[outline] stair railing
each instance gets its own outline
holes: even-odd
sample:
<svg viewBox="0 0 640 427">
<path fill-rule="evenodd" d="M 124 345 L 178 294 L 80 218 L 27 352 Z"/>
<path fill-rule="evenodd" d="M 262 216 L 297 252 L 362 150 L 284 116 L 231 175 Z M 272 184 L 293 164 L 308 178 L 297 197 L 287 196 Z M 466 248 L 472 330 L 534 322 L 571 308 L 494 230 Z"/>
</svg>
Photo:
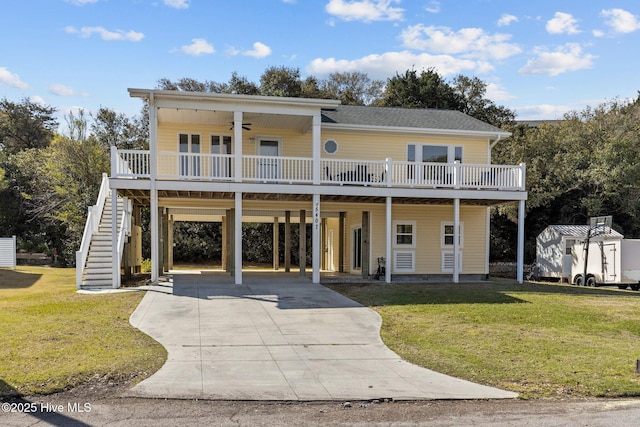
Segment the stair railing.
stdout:
<svg viewBox="0 0 640 427">
<path fill-rule="evenodd" d="M 80 248 L 76 253 L 76 287 L 80 289 L 82 282 L 82 276 L 86 263 L 92 235 L 98 231 L 101 215 L 105 205 L 105 201 L 109 194 L 109 179 L 107 174 L 103 172 L 102 180 L 96 205 L 89 207 L 87 218 L 81 242 Z"/>
<path fill-rule="evenodd" d="M 124 198 L 123 202 L 122 217 L 118 234 L 117 243 L 117 251 L 118 255 L 114 261 L 117 266 L 117 273 L 114 277 L 112 288 L 120 288 L 120 277 L 121 260 L 124 249 L 124 244 L 127 236 L 130 236 L 131 230 L 131 222 L 132 204 L 130 200 Z"/>
</svg>

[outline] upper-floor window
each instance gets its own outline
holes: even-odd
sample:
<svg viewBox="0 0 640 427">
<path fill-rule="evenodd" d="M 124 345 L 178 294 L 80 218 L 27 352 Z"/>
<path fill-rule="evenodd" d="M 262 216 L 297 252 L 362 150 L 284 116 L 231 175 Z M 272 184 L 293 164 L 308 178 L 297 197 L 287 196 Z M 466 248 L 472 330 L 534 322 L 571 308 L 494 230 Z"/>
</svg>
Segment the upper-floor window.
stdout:
<svg viewBox="0 0 640 427">
<path fill-rule="evenodd" d="M 452 163 L 456 161 L 462 162 L 463 156 L 463 149 L 461 146 L 445 145 L 410 144 L 409 144 L 407 146 L 407 161 L 416 162 L 443 163 Z"/>
</svg>

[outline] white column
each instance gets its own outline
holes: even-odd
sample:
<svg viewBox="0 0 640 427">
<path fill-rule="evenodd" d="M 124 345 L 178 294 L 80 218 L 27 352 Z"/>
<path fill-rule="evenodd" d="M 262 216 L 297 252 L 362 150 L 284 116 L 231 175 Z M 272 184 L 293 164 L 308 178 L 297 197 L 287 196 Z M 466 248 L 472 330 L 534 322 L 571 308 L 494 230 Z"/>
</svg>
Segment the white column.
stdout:
<svg viewBox="0 0 640 427">
<path fill-rule="evenodd" d="M 118 239 L 117 227 L 118 223 L 117 216 L 117 190 L 113 189 L 112 188 L 111 193 L 112 210 L 111 208 L 112 222 L 111 230 L 112 234 L 112 288 L 120 288 L 120 259 L 118 255 L 117 239 Z"/>
<path fill-rule="evenodd" d="M 158 157 L 157 134 L 157 109 L 155 105 L 155 101 L 153 92 L 151 92 L 149 98 L 149 137 L 150 159 L 150 209 L 151 249 L 151 284 L 157 284 L 159 277 L 158 273 L 159 253 L 159 238 L 158 234 L 159 230 L 158 223 L 158 195 L 156 185 L 156 180 L 158 173 Z"/>
<path fill-rule="evenodd" d="M 320 272 L 321 250 L 321 225 L 320 202 L 320 194 L 313 194 L 313 213 L 312 246 L 312 282 L 318 284 L 320 283 Z"/>
<path fill-rule="evenodd" d="M 518 283 L 523 284 L 523 275 L 524 253 L 524 226 L 525 218 L 524 220 L 525 208 L 525 201 L 521 200 L 519 203 L 518 214 L 518 231 L 517 254 L 517 279 Z"/>
<path fill-rule="evenodd" d="M 235 182 L 242 182 L 242 131 L 243 111 L 235 111 L 234 114 L 234 164 Z"/>
<path fill-rule="evenodd" d="M 150 222 L 151 244 L 151 280 L 152 284 L 157 284 L 159 277 L 158 271 L 159 267 L 159 238 L 158 199 L 158 195 L 156 187 L 155 180 L 151 180 L 150 201 Z"/>
<path fill-rule="evenodd" d="M 391 267 L 392 245 L 393 236 L 392 221 L 392 197 L 387 195 L 386 200 L 386 249 L 385 256 L 386 260 L 385 265 L 385 283 L 391 283 Z"/>
<path fill-rule="evenodd" d="M 459 259 L 460 223 L 460 199 L 455 198 L 454 201 L 454 227 L 453 240 L 454 238 L 453 247 L 454 266 L 453 271 L 453 283 L 459 283 L 459 278 L 460 270 Z"/>
<path fill-rule="evenodd" d="M 320 185 L 321 169 L 321 151 L 320 147 L 321 143 L 321 117 L 319 111 L 316 115 L 315 113 L 312 120 L 313 121 L 312 132 L 312 146 L 313 168 L 313 184 Z"/>
<path fill-rule="evenodd" d="M 235 267 L 234 272 L 236 285 L 242 285 L 242 209 L 242 192 L 235 192 L 235 208 L 234 231 L 234 259 Z"/>
</svg>

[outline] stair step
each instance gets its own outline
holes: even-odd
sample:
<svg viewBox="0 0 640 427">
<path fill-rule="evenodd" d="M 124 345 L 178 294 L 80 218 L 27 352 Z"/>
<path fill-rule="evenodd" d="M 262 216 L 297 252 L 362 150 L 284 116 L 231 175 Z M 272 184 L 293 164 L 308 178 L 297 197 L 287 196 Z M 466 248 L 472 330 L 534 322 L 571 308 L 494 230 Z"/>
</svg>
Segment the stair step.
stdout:
<svg viewBox="0 0 640 427">
<path fill-rule="evenodd" d="M 99 268 L 92 266 L 88 266 L 85 273 L 85 277 L 92 277 L 96 275 L 104 275 L 102 274 L 110 275 L 112 274 L 112 270 L 111 270 L 110 266 Z"/>
<path fill-rule="evenodd" d="M 107 279 L 104 279 L 100 280 L 84 280 L 81 286 L 81 287 L 85 288 L 86 287 L 111 287 L 113 283 L 114 282 L 110 279 L 106 280 Z"/>
</svg>

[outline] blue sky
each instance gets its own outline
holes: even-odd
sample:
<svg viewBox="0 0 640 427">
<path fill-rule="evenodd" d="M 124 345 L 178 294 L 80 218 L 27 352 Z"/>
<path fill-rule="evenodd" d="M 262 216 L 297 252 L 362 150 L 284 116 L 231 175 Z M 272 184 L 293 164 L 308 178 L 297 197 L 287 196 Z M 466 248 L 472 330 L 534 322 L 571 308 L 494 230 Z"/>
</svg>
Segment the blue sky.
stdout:
<svg viewBox="0 0 640 427">
<path fill-rule="evenodd" d="M 303 76 L 327 77 L 332 72 L 361 71 L 376 79 L 385 79 L 410 68 L 420 70 L 433 67 L 448 80 L 458 74 L 476 76 L 489 84 L 488 97 L 516 111 L 518 119 L 558 119 L 568 110 L 578 110 L 616 98 L 635 98 L 640 90 L 640 2 L 636 0 L 567 0 L 543 1 L 486 0 L 57 0 L 4 0 L 0 5 L 3 17 L 0 29 L 0 96 L 15 101 L 27 97 L 58 108 L 62 114 L 81 107 L 90 113 L 103 106 L 128 114 L 138 114 L 141 101 L 128 97 L 127 88 L 154 88 L 161 77 L 176 80 L 182 77 L 227 82 L 234 70 L 256 83 L 267 66 L 299 67 Z"/>
</svg>

